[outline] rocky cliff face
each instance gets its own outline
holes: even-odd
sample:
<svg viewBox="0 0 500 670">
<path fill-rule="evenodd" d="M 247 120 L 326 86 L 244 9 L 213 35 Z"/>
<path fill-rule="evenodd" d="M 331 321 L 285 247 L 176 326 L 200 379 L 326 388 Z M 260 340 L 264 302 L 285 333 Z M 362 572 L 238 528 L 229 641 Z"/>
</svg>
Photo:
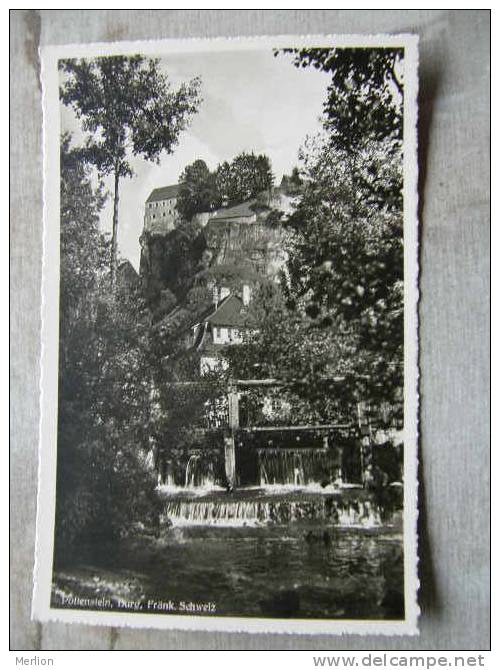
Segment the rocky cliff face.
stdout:
<svg viewBox="0 0 500 670">
<path fill-rule="evenodd" d="M 230 217 L 230 211 L 220 211 L 210 218 L 193 222 L 199 232 L 190 239 L 178 229 L 163 233 L 145 230 L 141 237 L 141 256 L 140 273 L 143 285 L 152 300 L 156 300 L 162 291 L 168 289 L 174 293 L 178 300 L 182 300 L 190 286 L 208 284 L 214 280 L 223 282 L 226 274 L 230 279 L 230 285 L 238 290 L 244 282 L 258 283 L 259 278 L 274 280 L 286 262 L 283 228 L 271 225 L 268 220 L 272 209 L 267 205 L 256 203 L 255 213 L 245 217 Z"/>
<path fill-rule="evenodd" d="M 232 266 L 250 269 L 260 275 L 273 279 L 286 262 L 286 254 L 283 248 L 283 233 L 281 228 L 270 227 L 264 220 L 253 223 L 234 221 L 209 221 L 204 231 L 206 246 L 206 257 L 210 267 L 219 266 Z"/>
<path fill-rule="evenodd" d="M 153 233 L 149 231 L 144 231 L 140 238 L 141 250 L 140 268 L 139 272 L 144 292 L 152 307 L 154 307 L 162 292 L 169 291 L 173 293 L 177 301 L 182 301 L 193 282 L 193 278 L 203 266 L 203 253 L 206 247 L 205 241 L 202 235 L 198 235 L 193 238 L 186 237 L 183 233 L 176 229 L 163 234 Z"/>
</svg>

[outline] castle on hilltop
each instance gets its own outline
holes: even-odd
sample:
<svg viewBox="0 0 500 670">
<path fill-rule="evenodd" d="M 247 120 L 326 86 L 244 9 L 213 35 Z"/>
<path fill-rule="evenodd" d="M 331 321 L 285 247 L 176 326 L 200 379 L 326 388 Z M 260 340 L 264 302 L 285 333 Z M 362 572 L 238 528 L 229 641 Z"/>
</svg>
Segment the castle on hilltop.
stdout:
<svg viewBox="0 0 500 670">
<path fill-rule="evenodd" d="M 176 223 L 179 217 L 176 207 L 178 194 L 180 189 L 180 185 L 177 184 L 154 189 L 147 198 L 145 205 L 144 226 L 144 231 L 156 234 L 164 234 L 174 229 Z"/>
<path fill-rule="evenodd" d="M 196 286 L 205 288 L 211 300 L 202 304 L 186 334 L 186 342 L 200 354 L 200 369 L 202 373 L 215 368 L 222 360 L 220 354 L 225 346 L 241 343 L 250 327 L 248 323 L 248 305 L 255 290 L 263 281 L 276 281 L 287 262 L 282 226 L 268 224 L 270 213 L 278 211 L 287 216 L 293 211 L 294 197 L 285 176 L 280 185 L 243 202 L 222 206 L 213 211 L 196 214 L 193 218 L 199 225 L 200 232 L 190 256 L 197 255 L 200 269 L 192 279 Z M 141 254 L 140 275 L 147 294 L 160 297 L 170 290 L 177 270 L 181 270 L 182 259 L 177 258 L 173 250 L 180 236 L 177 226 L 181 219 L 176 207 L 181 185 L 175 184 L 154 189 L 145 202 L 144 226 L 141 238 Z M 182 307 L 178 303 L 175 309 L 163 319 L 176 319 Z"/>
</svg>

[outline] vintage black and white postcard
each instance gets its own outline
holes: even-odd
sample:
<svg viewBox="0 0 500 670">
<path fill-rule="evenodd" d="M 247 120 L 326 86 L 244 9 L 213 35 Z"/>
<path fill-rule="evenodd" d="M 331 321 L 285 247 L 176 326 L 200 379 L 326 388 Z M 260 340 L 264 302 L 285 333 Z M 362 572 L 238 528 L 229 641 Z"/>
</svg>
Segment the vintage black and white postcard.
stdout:
<svg viewBox="0 0 500 670">
<path fill-rule="evenodd" d="M 110 625 L 213 630 L 417 634 L 417 167 L 416 156 L 417 38 L 410 35 L 352 35 L 137 42 L 46 47 L 42 50 L 44 115 L 44 261 L 39 499 L 33 618 Z"/>
</svg>

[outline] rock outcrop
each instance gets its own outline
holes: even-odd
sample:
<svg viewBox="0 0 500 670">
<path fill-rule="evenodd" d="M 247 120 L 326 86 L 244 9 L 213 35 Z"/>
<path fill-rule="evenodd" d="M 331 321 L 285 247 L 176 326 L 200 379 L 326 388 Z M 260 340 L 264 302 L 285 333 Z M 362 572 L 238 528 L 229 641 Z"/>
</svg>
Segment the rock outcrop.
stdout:
<svg viewBox="0 0 500 670">
<path fill-rule="evenodd" d="M 182 301 L 191 285 L 209 285 L 214 282 L 223 282 L 225 275 L 231 280 L 233 289 L 241 289 L 238 283 L 258 282 L 260 278 L 274 281 L 287 261 L 284 242 L 284 232 L 282 226 L 272 223 L 273 216 L 278 210 L 287 213 L 291 211 L 291 198 L 285 196 L 277 189 L 249 201 L 230 207 L 224 207 L 215 212 L 195 217 L 187 231 L 179 227 L 175 230 L 162 232 L 149 229 L 144 231 L 141 237 L 141 254 L 140 275 L 147 294 L 153 301 L 158 299 L 162 291 L 169 289 Z"/>
</svg>

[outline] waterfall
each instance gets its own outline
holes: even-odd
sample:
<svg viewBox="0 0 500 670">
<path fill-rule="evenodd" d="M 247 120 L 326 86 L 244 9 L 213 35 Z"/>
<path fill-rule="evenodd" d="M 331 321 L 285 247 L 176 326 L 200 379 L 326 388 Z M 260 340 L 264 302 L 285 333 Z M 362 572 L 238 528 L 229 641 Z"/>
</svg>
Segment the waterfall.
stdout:
<svg viewBox="0 0 500 670">
<path fill-rule="evenodd" d="M 162 464 L 162 466 L 158 474 L 158 481 L 157 488 L 160 490 L 173 490 L 177 489 L 173 468 L 172 461 L 167 461 Z"/>
<path fill-rule="evenodd" d="M 185 480 L 184 484 L 185 488 L 193 489 L 198 488 L 205 489 L 222 488 L 220 487 L 216 487 L 215 482 L 216 479 L 214 469 L 213 463 L 210 461 L 200 459 L 199 455 L 191 455 L 186 465 Z"/>
<path fill-rule="evenodd" d="M 185 492 L 191 492 L 197 495 L 202 495 L 211 490 L 221 490 L 222 488 L 218 483 L 221 477 L 217 475 L 217 456 L 214 461 L 213 456 L 208 458 L 202 454 L 196 453 L 177 460 L 174 459 L 164 462 L 163 471 L 159 473 L 158 482 L 158 490 L 169 495 Z"/>
<path fill-rule="evenodd" d="M 304 501 L 197 501 L 169 500 L 165 506 L 165 515 L 174 526 L 185 525 L 242 526 L 272 524 L 286 524 L 293 522 L 322 520 L 333 526 L 370 528 L 381 524 L 380 513 L 377 507 L 370 501 L 348 501 L 324 499 Z"/>
<path fill-rule="evenodd" d="M 185 477 L 185 481 L 184 485 L 187 489 L 189 486 L 194 487 L 194 481 L 195 471 L 194 467 L 190 467 L 198 460 L 199 456 L 195 454 L 190 456 L 187 463 L 186 468 Z"/>
<path fill-rule="evenodd" d="M 165 481 L 165 485 L 170 488 L 175 488 L 175 480 L 173 475 L 172 472 L 168 471 L 166 475 Z"/>
<path fill-rule="evenodd" d="M 257 452 L 260 486 L 268 486 L 283 485 L 297 487 L 301 487 L 313 485 L 328 485 L 339 480 L 339 464 L 335 454 L 323 449 L 281 449 L 259 449 Z"/>
</svg>

